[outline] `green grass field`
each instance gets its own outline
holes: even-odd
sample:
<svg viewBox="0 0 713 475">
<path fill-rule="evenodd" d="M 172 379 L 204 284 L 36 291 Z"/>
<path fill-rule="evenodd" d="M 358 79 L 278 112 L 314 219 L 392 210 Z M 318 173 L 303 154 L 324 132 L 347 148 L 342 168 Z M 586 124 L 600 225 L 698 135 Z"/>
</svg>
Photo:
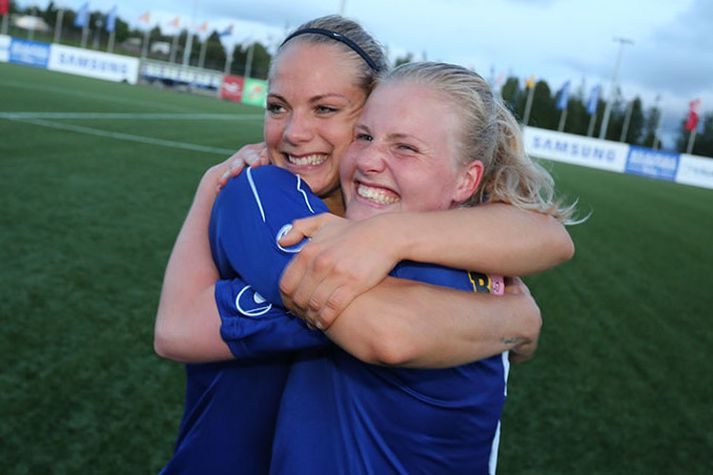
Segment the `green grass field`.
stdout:
<svg viewBox="0 0 713 475">
<path fill-rule="evenodd" d="M 182 410 L 184 374 L 181 366 L 155 357 L 152 348 L 153 320 L 165 263 L 201 173 L 240 145 L 260 138 L 261 110 L 157 89 L 109 83 L 0 63 L 0 298 L 2 371 L 0 375 L 0 473 L 154 473 L 170 457 Z M 578 250 L 573 262 L 527 280 L 541 307 L 545 322 L 537 358 L 512 369 L 503 425 L 499 472 L 508 473 L 713 473 L 713 377 L 708 360 L 713 344 L 713 278 L 713 191 L 554 163 L 549 165 L 563 191 L 579 200 L 582 211 L 593 213 L 588 223 L 570 228 Z"/>
</svg>

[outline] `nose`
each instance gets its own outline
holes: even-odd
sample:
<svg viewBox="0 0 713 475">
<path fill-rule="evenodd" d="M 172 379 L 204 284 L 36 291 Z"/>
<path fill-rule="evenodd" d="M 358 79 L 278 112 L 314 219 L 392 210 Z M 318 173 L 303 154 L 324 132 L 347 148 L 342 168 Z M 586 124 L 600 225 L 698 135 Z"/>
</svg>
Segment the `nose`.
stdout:
<svg viewBox="0 0 713 475">
<path fill-rule="evenodd" d="M 311 120 L 307 117 L 295 111 L 289 118 L 285 128 L 283 136 L 286 141 L 291 144 L 296 145 L 310 141 L 313 136 L 313 128 Z"/>
<path fill-rule="evenodd" d="M 365 174 L 371 174 L 383 172 L 386 167 L 388 156 L 388 152 L 383 144 L 379 144 L 372 142 L 367 146 L 362 148 L 358 153 L 356 160 L 356 164 L 359 171 Z"/>
</svg>

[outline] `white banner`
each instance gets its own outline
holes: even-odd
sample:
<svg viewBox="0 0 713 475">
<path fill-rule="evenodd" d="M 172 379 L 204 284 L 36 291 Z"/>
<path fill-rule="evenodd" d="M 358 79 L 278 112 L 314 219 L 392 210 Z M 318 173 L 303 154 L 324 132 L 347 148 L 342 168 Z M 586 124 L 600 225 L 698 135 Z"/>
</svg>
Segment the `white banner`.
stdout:
<svg viewBox="0 0 713 475">
<path fill-rule="evenodd" d="M 675 181 L 679 183 L 713 189 L 713 158 L 706 158 L 684 154 L 681 154 Z"/>
<path fill-rule="evenodd" d="M 625 168 L 629 146 L 625 144 L 580 136 L 531 127 L 525 127 L 524 134 L 525 150 L 530 156 L 623 173 Z"/>
<path fill-rule="evenodd" d="M 155 80 L 169 81 L 190 86 L 218 90 L 222 84 L 223 76 L 222 72 L 213 71 L 152 60 L 144 60 L 141 65 L 141 77 L 146 80 L 150 81 Z"/>
<path fill-rule="evenodd" d="M 9 58 L 9 50 L 11 41 L 11 37 L 6 35 L 0 35 L 0 62 L 8 62 Z"/>
<path fill-rule="evenodd" d="M 56 71 L 118 82 L 127 82 L 131 84 L 136 84 L 138 78 L 139 60 L 135 58 L 54 44 L 51 47 L 48 69 Z"/>
</svg>

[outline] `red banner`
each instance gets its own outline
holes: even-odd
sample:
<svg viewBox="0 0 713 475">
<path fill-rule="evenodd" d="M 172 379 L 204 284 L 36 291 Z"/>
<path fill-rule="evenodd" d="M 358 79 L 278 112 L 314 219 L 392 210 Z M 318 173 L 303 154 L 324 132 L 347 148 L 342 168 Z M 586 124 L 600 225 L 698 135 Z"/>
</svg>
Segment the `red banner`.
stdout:
<svg viewBox="0 0 713 475">
<path fill-rule="evenodd" d="M 244 85 L 244 79 L 242 76 L 226 75 L 223 79 L 220 92 L 220 98 L 237 102 L 241 102 Z"/>
<path fill-rule="evenodd" d="M 0 15 L 7 15 L 9 11 L 9 0 L 0 0 Z"/>
</svg>

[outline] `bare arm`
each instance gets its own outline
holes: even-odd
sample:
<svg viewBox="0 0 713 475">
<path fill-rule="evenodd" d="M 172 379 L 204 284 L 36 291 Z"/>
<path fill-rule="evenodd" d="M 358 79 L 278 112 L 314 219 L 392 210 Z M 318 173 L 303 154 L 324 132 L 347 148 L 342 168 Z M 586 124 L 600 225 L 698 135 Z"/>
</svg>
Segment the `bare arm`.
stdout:
<svg viewBox="0 0 713 475">
<path fill-rule="evenodd" d="M 517 292 L 501 296 L 463 292 L 389 277 L 377 286 L 354 300 L 326 332 L 333 341 L 363 361 L 375 364 L 431 368 L 448 367 L 468 363 L 509 350 L 519 353 L 514 360 L 524 361 L 534 354 L 541 325 L 540 312 L 528 292 Z"/>
<path fill-rule="evenodd" d="M 180 361 L 205 361 L 231 359 L 230 349 L 222 340 L 220 334 L 220 322 L 214 296 L 214 284 L 220 278 L 211 255 L 208 231 L 211 208 L 215 199 L 215 188 L 222 169 L 218 166 L 207 171 L 200 182 L 194 200 L 177 238 L 166 269 L 155 325 L 154 346 L 156 353 L 163 357 Z"/>
<path fill-rule="evenodd" d="M 296 221 L 292 231 L 281 242 L 286 245 L 298 242 L 305 236 L 313 236 L 312 240 L 292 262 L 283 276 L 280 286 L 291 307 L 301 312 L 308 321 L 327 328 L 355 297 L 380 282 L 397 263 L 404 260 L 432 263 L 462 269 L 476 269 L 481 272 L 504 275 L 525 275 L 544 270 L 572 257 L 574 249 L 571 239 L 562 225 L 551 217 L 501 204 L 481 206 L 428 213 L 386 213 L 363 221 L 354 222 L 327 215 Z"/>
</svg>

